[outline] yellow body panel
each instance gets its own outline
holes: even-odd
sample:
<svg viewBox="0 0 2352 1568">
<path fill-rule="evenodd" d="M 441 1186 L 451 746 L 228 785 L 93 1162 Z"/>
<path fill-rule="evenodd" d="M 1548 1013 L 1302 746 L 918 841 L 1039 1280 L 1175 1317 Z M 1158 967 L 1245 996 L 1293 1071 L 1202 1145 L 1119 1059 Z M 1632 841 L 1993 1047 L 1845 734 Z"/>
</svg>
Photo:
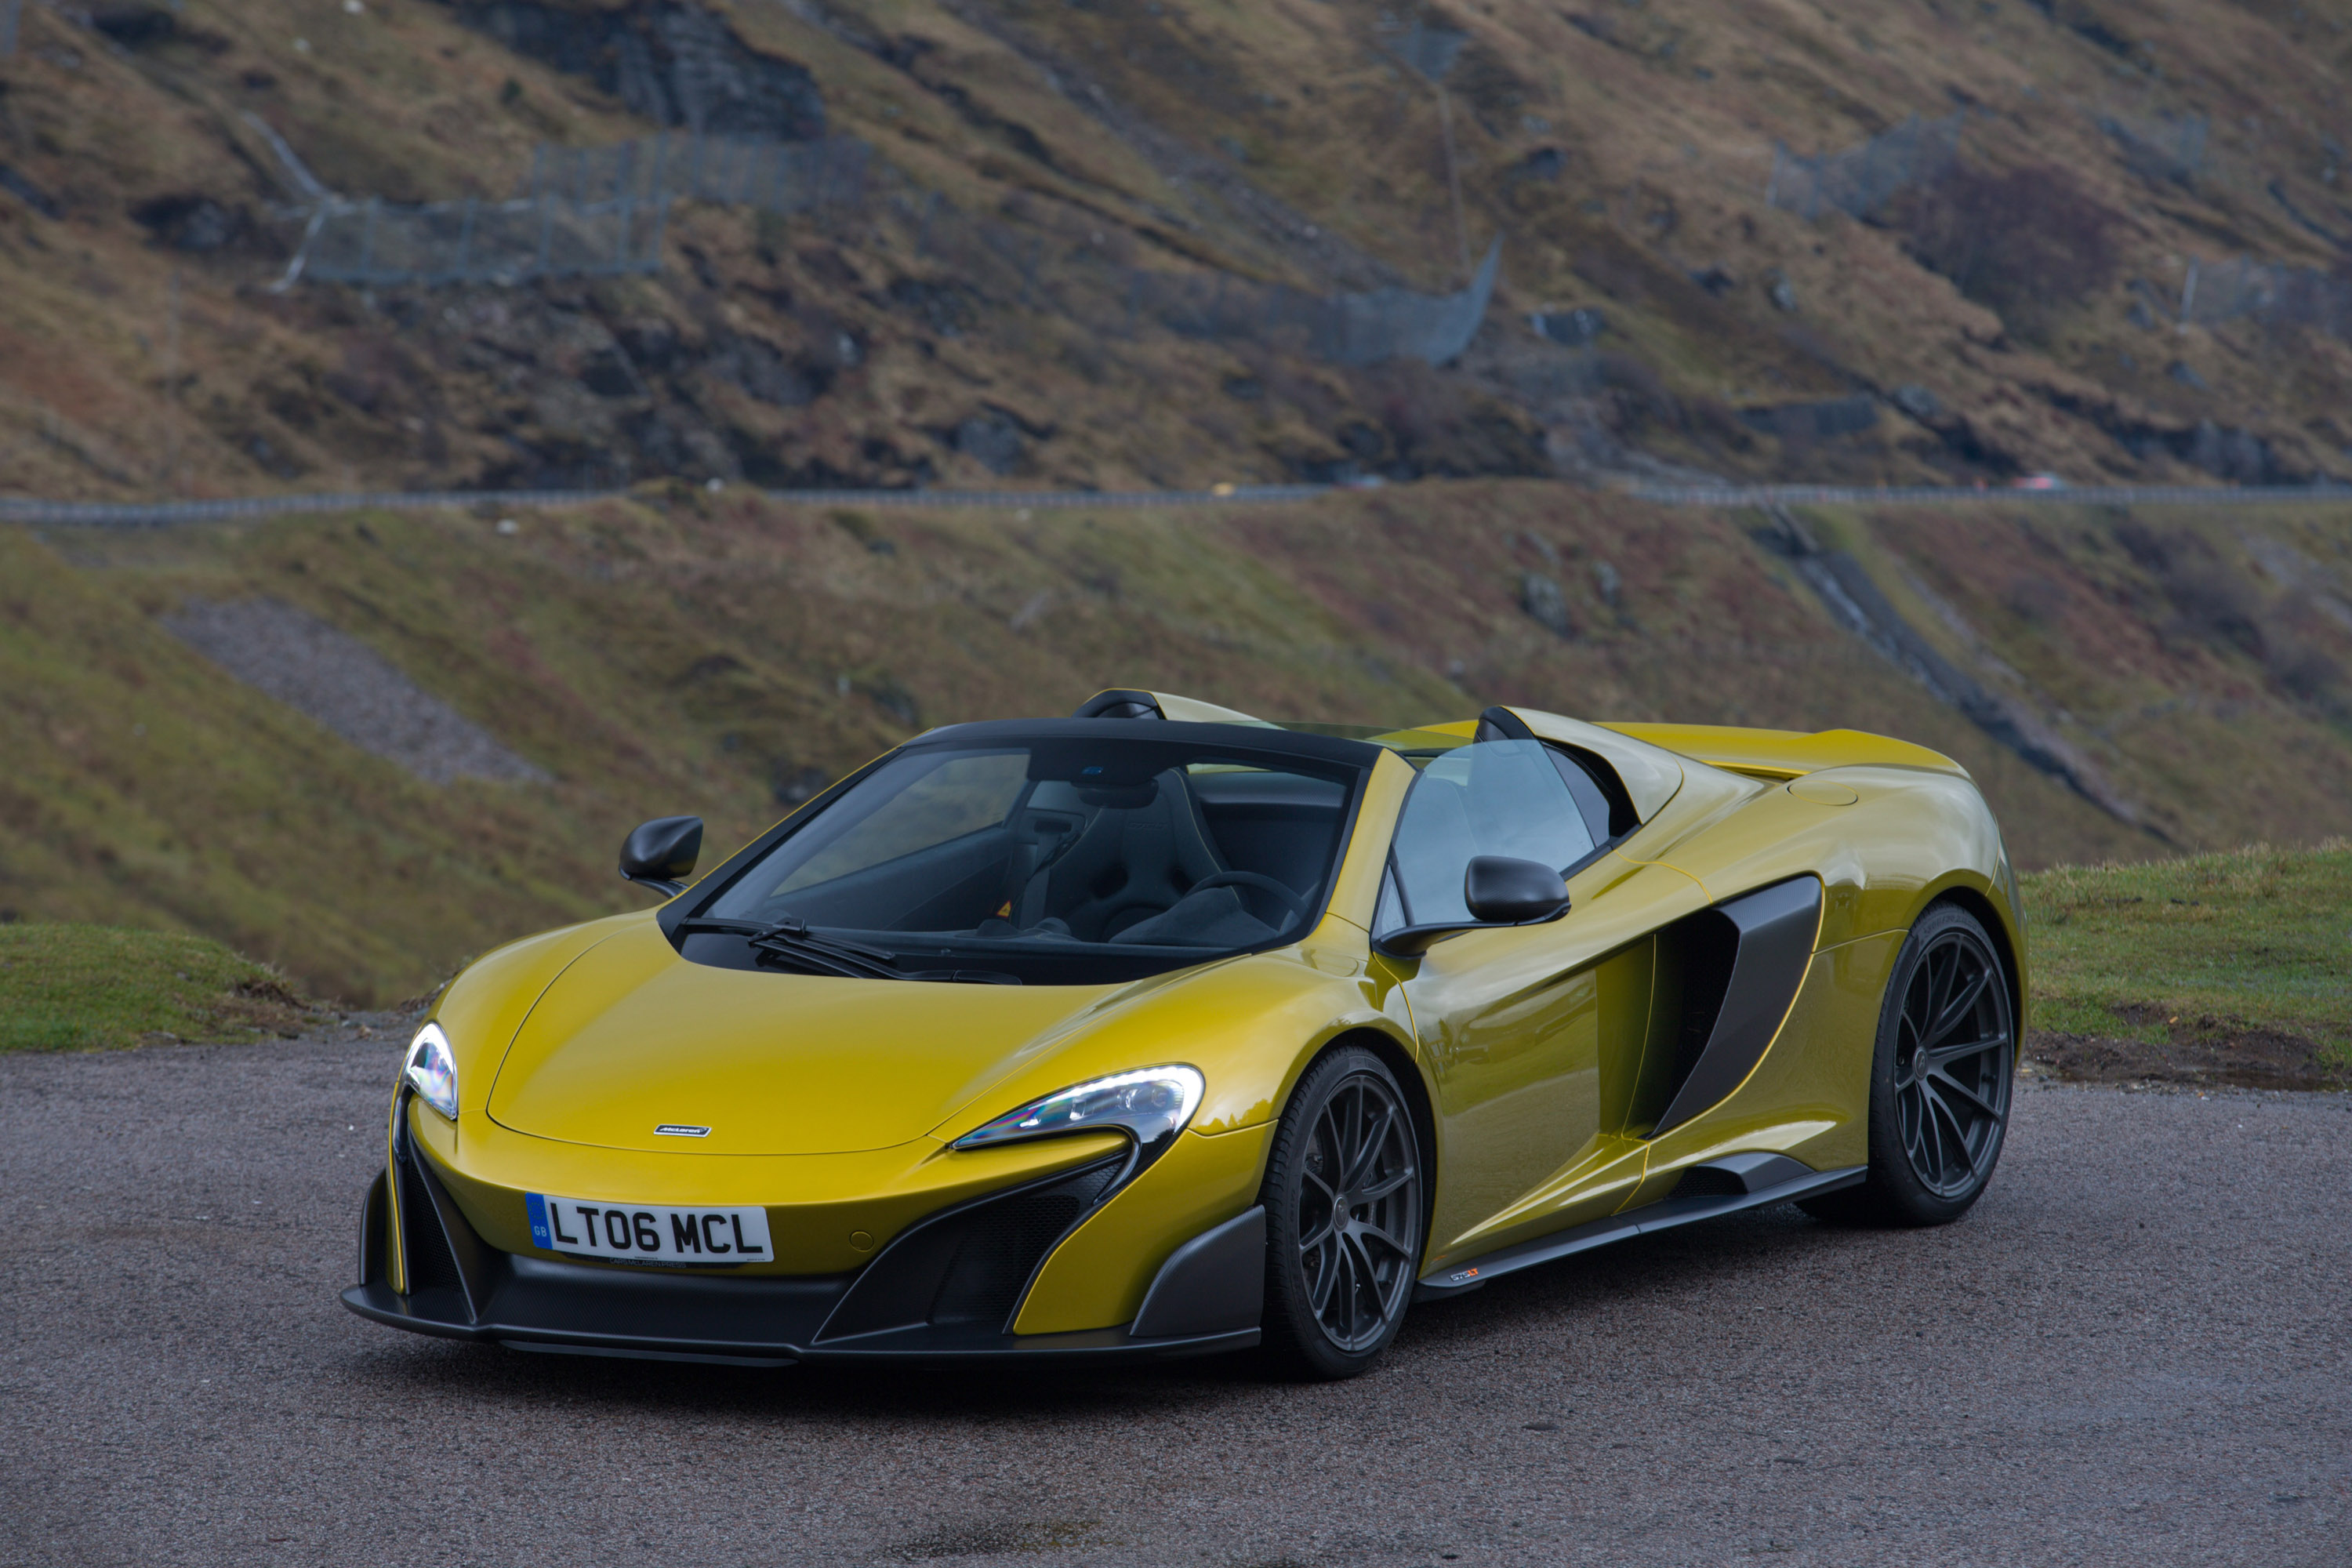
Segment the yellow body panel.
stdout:
<svg viewBox="0 0 2352 1568">
<path fill-rule="evenodd" d="M 1114 1327 L 1130 1321 L 1160 1266 L 1182 1243 L 1255 1204 L 1272 1136 L 1291 1089 L 1320 1051 L 1341 1037 L 1376 1042 L 1426 1096 L 1437 1159 L 1425 1267 L 1454 1263 L 1662 1197 L 1691 1163 L 1742 1151 L 1779 1151 L 1822 1171 L 1863 1163 L 1871 1051 L 1886 979 L 1908 927 L 1930 900 L 1954 893 L 1989 912 L 2022 985 L 2023 932 L 1997 828 L 1966 773 L 1938 753 L 1875 736 L 1583 722 L 1526 711 L 1537 734 L 1592 750 L 1621 769 L 1643 825 L 1570 879 L 1571 910 L 1546 925 L 1464 931 L 1408 959 L 1376 952 L 1370 940 L 1393 824 L 1416 773 L 1386 752 L 1373 764 L 1323 919 L 1297 944 L 1115 985 L 1004 987 L 878 982 L 718 969 L 683 960 L 647 913 L 591 922 L 499 949 L 455 981 L 435 1008 L 458 1063 L 457 1122 L 405 1100 L 412 1134 L 483 1240 L 505 1252 L 533 1254 L 522 1194 L 531 1191 L 618 1203 L 765 1207 L 776 1256 L 759 1274 L 837 1274 L 858 1268 L 911 1223 L 948 1205 L 1122 1150 L 1120 1135 L 1090 1133 L 959 1152 L 951 1141 L 1017 1105 L 1101 1075 L 1176 1061 L 1200 1068 L 1206 1092 L 1188 1129 L 1047 1257 L 1018 1310 L 1022 1334 Z M 1781 1028 L 1746 1080 L 1717 1105 L 1651 1142 L 1675 1056 L 1678 978 L 1656 933 L 1684 916 L 1798 874 L 1820 877 L 1824 894 L 1817 949 Z M 713 1129 L 687 1147 L 651 1130 L 674 1120 Z M 1466 740 L 1473 720 L 1420 727 Z"/>
<path fill-rule="evenodd" d="M 1570 879 L 1571 911 L 1552 924 L 1461 933 L 1433 944 L 1402 988 L 1413 1012 L 1424 1074 L 1437 1115 L 1438 1175 L 1432 1223 L 1432 1262 L 1450 1260 L 1554 1228 L 1593 1183 L 1606 1184 L 1609 1163 L 1591 1165 L 1603 1137 L 1602 1106 L 1613 1101 L 1619 1120 L 1606 1133 L 1620 1136 L 1632 1079 L 1638 1078 L 1651 1011 L 1653 931 L 1706 905 L 1697 883 L 1668 867 L 1634 865 L 1611 854 Z M 1538 1188 L 1552 1194 L 1549 1201 L 1529 1206 Z"/>
<path fill-rule="evenodd" d="M 1665 724 L 1611 723 L 1601 728 L 1717 767 L 1790 778 L 1827 768 L 1863 764 L 1883 764 L 1949 772 L 1966 778 L 1966 771 L 1948 756 L 1910 742 L 1853 730 L 1805 732 L 1766 729 Z"/>
<path fill-rule="evenodd" d="M 1132 1321 L 1154 1274 L 1171 1253 L 1193 1237 L 1256 1203 L 1274 1125 L 1265 1123 L 1209 1137 L 1187 1131 L 1158 1163 L 1114 1196 L 1047 1258 L 1013 1325 L 1020 1333 L 1055 1332 L 1118 1324 Z"/>
</svg>

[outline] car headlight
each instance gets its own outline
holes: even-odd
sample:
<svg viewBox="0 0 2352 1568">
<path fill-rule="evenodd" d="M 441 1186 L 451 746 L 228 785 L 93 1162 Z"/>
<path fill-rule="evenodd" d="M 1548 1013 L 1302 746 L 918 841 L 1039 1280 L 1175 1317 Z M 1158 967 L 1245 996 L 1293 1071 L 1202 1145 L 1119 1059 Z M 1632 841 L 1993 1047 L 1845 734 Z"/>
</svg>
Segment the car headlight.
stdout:
<svg viewBox="0 0 2352 1568">
<path fill-rule="evenodd" d="M 414 1037 L 404 1071 L 404 1080 L 430 1105 L 446 1118 L 456 1122 L 458 1112 L 457 1073 L 449 1041 L 438 1024 L 427 1022 Z"/>
<path fill-rule="evenodd" d="M 1188 1123 L 1204 1093 L 1204 1077 L 1192 1066 L 1170 1065 L 1121 1073 L 1066 1089 L 999 1117 L 954 1141 L 950 1147 L 961 1150 L 1055 1135 L 1103 1130 L 1122 1130 L 1133 1136 L 1140 1148 L 1151 1152 Z"/>
</svg>

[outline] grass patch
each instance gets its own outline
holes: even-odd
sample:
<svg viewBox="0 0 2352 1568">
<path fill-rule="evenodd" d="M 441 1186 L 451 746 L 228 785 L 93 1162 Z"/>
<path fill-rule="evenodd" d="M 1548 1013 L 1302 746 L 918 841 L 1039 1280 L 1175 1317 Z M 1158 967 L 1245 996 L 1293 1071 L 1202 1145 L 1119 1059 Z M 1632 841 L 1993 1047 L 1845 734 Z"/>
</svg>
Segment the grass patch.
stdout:
<svg viewBox="0 0 2352 1568">
<path fill-rule="evenodd" d="M 89 1049 L 178 1041 L 241 1041 L 264 1034 L 293 1034 L 305 1022 L 306 1005 L 277 972 L 205 938 L 99 925 L 42 922 L 0 925 L 0 1050 Z"/>
<path fill-rule="evenodd" d="M 2334 837 L 2307 851 L 2259 847 L 2131 866 L 2056 867 L 2021 879 L 2031 923 L 2035 1025 L 2039 1030 L 2165 1047 L 2194 1035 L 2262 1031 L 2302 1037 L 2315 1047 L 2319 1064 L 2338 1072 L 2352 1068 L 2352 840 Z"/>
</svg>

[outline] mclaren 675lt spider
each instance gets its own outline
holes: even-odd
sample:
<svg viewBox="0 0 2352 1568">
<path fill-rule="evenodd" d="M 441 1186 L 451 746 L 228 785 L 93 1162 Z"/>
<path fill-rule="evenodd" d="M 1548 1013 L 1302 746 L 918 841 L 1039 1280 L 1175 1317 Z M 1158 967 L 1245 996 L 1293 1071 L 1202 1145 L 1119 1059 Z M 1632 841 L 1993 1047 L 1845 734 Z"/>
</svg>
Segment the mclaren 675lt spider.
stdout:
<svg viewBox="0 0 2352 1568">
<path fill-rule="evenodd" d="M 1517 708 L 1402 731 L 1268 722 L 1172 694 L 1109 690 L 1067 719 L 960 724 L 928 731 L 840 781 L 697 880 L 700 821 L 658 818 L 630 835 L 621 868 L 664 903 L 517 942 L 473 963 L 443 992 L 401 1063 L 384 1168 L 365 1197 L 353 1311 L 397 1329 L 534 1350 L 761 1364 L 883 1360 L 1076 1363 L 1260 1348 L 1295 1375 L 1347 1376 L 1371 1363 L 1413 1306 L 1617 1240 L 1744 1208 L 1793 1201 L 1819 1216 L 1908 1226 L 1953 1220 L 1984 1191 L 2002 1146 L 2025 984 L 2022 911 L 1997 826 L 1966 772 L 1934 751 L 1868 734 L 1584 722 Z"/>
</svg>

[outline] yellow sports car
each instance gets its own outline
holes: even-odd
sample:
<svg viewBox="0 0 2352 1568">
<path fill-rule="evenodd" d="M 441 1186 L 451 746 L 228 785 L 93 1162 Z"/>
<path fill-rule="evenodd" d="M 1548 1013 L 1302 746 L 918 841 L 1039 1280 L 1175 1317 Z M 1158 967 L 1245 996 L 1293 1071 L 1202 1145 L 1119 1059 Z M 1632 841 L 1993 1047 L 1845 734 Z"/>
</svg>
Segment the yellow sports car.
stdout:
<svg viewBox="0 0 2352 1568">
<path fill-rule="evenodd" d="M 388 1163 L 366 1196 L 353 1311 L 398 1328 L 530 1350 L 759 1363 L 878 1359 L 1087 1361 L 1262 1348 L 1293 1374 L 1335 1378 L 1362 1371 L 1395 1335 L 1409 1306 L 1639 1233 L 1790 1200 L 1822 1216 L 1919 1226 L 1955 1219 L 1983 1192 L 2002 1146 L 2025 982 L 2022 913 L 1997 826 L 1964 770 L 1934 751 L 1867 734 L 1584 722 L 1518 708 L 1400 731 L 1269 723 L 1174 695 L 1114 690 L 1066 719 L 959 724 L 925 733 L 842 780 L 691 885 L 700 821 L 660 818 L 630 836 L 621 867 L 665 904 L 517 942 L 472 964 L 441 996 L 404 1058 L 390 1116 Z"/>
</svg>

